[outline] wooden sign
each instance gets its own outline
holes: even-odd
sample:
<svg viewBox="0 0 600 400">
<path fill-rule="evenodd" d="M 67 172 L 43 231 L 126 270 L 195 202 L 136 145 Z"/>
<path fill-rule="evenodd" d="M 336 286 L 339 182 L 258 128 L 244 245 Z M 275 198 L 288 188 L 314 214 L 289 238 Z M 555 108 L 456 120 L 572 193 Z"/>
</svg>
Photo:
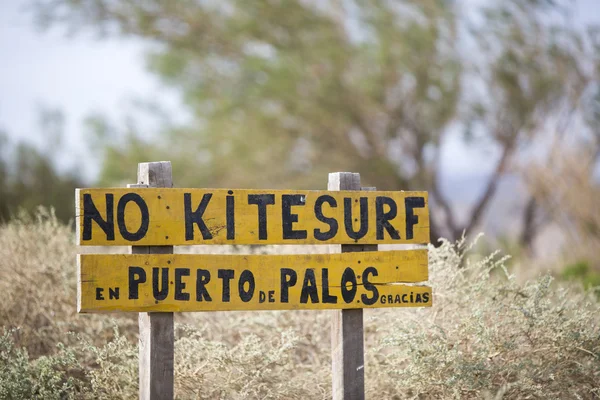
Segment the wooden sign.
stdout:
<svg viewBox="0 0 600 400">
<path fill-rule="evenodd" d="M 402 251 L 295 255 L 175 255 L 171 254 L 129 255 L 79 255 L 78 312 L 124 311 L 151 312 L 306 309 L 338 309 L 392 307 L 430 307 L 432 303 L 431 287 L 400 284 L 428 280 L 428 267 L 427 250 L 406 250 Z"/>
<path fill-rule="evenodd" d="M 132 245 L 141 246 L 164 245 L 230 244 L 423 244 L 430 242 L 428 199 L 426 192 L 383 191 L 300 191 L 150 188 L 117 189 L 76 189 L 76 220 L 78 245 Z"/>
</svg>

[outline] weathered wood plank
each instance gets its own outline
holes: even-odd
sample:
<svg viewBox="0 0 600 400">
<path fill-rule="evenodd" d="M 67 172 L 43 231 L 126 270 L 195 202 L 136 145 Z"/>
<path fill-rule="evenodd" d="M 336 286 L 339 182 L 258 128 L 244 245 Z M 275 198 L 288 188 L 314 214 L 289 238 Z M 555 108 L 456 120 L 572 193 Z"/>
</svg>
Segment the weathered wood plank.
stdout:
<svg viewBox="0 0 600 400">
<path fill-rule="evenodd" d="M 107 311 L 191 311 L 314 309 L 397 307 L 426 307 L 431 305 L 430 288 L 396 284 L 404 282 L 420 282 L 428 279 L 427 250 L 331 254 L 279 255 L 80 255 L 80 312 Z"/>
<path fill-rule="evenodd" d="M 172 400 L 174 396 L 174 319 L 173 313 L 162 313 L 144 312 L 139 314 L 139 400 Z M 142 163 L 138 164 L 138 185 L 130 185 L 130 191 L 135 187 L 166 188 L 173 188 L 171 162 L 158 162 Z M 173 246 L 132 246 L 130 251 L 134 254 L 173 254 Z"/>
<path fill-rule="evenodd" d="M 364 340 L 363 313 L 362 309 L 335 311 L 333 315 L 331 336 L 332 340 L 332 396 L 334 400 L 364 399 Z M 360 190 L 360 175 L 356 173 L 339 172 L 329 174 L 328 189 L 333 191 L 354 190 Z M 371 251 L 377 251 L 377 245 L 341 245 L 341 253 Z M 364 188 L 371 192 L 374 188 Z"/>
<path fill-rule="evenodd" d="M 379 191 L 322 191 L 197 189 L 119 188 L 115 189 L 77 189 L 77 211 L 78 243 L 82 245 L 178 245 L 211 244 L 420 244 L 429 242 L 429 219 L 427 192 Z"/>
</svg>

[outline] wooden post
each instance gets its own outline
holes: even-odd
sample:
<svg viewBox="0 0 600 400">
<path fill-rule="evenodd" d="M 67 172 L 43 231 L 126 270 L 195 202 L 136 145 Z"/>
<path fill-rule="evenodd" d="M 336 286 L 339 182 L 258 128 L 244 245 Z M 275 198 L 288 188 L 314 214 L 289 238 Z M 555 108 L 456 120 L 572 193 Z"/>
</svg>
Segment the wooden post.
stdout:
<svg viewBox="0 0 600 400">
<path fill-rule="evenodd" d="M 174 396 L 174 324 L 173 313 L 148 312 L 139 314 L 139 396 L 140 400 L 172 400 Z M 171 163 L 167 161 L 138 164 L 138 185 L 127 185 L 131 187 L 162 187 L 169 188 L 173 187 Z M 131 246 L 131 254 L 173 254 L 173 246 Z"/>
<path fill-rule="evenodd" d="M 364 364 L 363 309 L 350 309 L 348 310 L 337 310 L 333 311 L 332 329 L 331 333 L 332 343 L 332 399 L 337 400 L 365 399 L 364 380 Z M 361 190 L 360 181 L 360 174 L 345 172 L 329 173 L 328 190 Z M 377 251 L 377 245 L 341 245 L 341 252 Z M 375 188 L 362 188 L 362 190 L 375 190 Z"/>
</svg>

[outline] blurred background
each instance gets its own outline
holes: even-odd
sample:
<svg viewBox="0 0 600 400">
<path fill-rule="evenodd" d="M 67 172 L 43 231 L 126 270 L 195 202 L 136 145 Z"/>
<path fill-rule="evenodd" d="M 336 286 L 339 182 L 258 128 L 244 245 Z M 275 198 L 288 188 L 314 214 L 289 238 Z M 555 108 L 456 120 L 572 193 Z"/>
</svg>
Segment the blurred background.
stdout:
<svg viewBox="0 0 600 400">
<path fill-rule="evenodd" d="M 600 0 L 181 0 L 50 0 L 22 1 L 0 0 L 0 220 L 6 222 L 21 209 L 32 210 L 41 205 L 54 207 L 59 218 L 66 222 L 73 218 L 74 187 L 119 186 L 135 182 L 137 162 L 171 160 L 176 187 L 212 187 L 325 189 L 328 171 L 360 172 L 363 185 L 385 190 L 427 190 L 430 194 L 432 242 L 442 237 L 452 240 L 485 232 L 481 245 L 504 250 L 518 264 L 556 270 L 564 277 L 575 277 L 590 285 L 600 285 Z"/>
</svg>

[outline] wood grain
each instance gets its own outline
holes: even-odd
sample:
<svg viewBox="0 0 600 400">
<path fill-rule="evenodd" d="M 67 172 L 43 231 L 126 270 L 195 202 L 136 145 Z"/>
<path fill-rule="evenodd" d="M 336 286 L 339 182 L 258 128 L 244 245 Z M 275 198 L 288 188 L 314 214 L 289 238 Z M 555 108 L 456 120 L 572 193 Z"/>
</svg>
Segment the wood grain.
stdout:
<svg viewBox="0 0 600 400">
<path fill-rule="evenodd" d="M 422 286 L 408 286 L 399 284 L 425 281 L 428 277 L 427 250 L 408 250 L 404 251 L 293 255 L 199 255 L 195 254 L 159 255 L 79 255 L 80 270 L 79 289 L 81 296 L 79 312 L 142 311 L 216 311 L 239 310 L 324 309 L 394 307 L 427 307 L 431 305 L 430 288 Z"/>
<path fill-rule="evenodd" d="M 331 336 L 332 346 L 332 399 L 337 400 L 364 399 L 365 395 L 364 386 L 364 338 L 363 315 L 362 308 L 353 310 L 341 310 L 333 312 Z M 339 173 L 329 173 L 328 190 L 361 190 L 359 173 L 337 172 Z M 352 252 L 376 251 L 378 245 L 341 245 L 341 253 Z"/>
<path fill-rule="evenodd" d="M 265 244 L 421 244 L 429 242 L 429 217 L 427 192 L 381 191 L 319 191 L 275 190 L 144 188 L 94 189 L 77 189 L 77 203 L 76 218 L 78 244 L 83 245 L 165 245 L 232 244 L 248 245 Z M 382 215 L 389 217 L 383 223 Z"/>
<path fill-rule="evenodd" d="M 144 312 L 139 314 L 139 400 L 172 400 L 174 396 L 174 324 L 173 313 L 164 313 Z M 130 185 L 130 190 L 136 187 L 161 188 L 173 188 L 171 163 L 165 160 L 164 162 L 138 163 L 138 185 Z M 173 246 L 131 246 L 131 254 L 173 254 Z"/>
</svg>

